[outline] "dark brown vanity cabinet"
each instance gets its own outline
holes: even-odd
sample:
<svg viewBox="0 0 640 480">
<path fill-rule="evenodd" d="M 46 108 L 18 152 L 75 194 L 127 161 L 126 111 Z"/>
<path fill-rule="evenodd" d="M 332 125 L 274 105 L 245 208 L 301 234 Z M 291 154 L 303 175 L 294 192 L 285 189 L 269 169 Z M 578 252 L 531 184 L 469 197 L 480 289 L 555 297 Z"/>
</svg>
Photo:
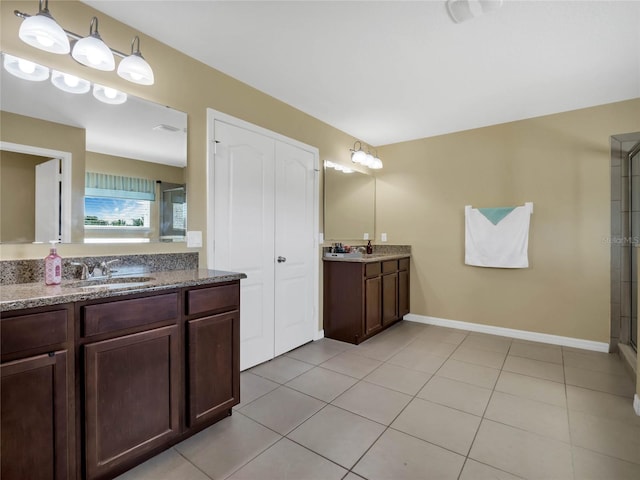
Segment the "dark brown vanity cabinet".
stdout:
<svg viewBox="0 0 640 480">
<path fill-rule="evenodd" d="M 240 302 L 239 290 L 234 284 L 193 289 L 186 292 L 185 302 L 187 318 L 186 324 L 187 366 L 187 393 L 188 427 L 197 427 L 210 424 L 217 419 L 230 414 L 232 407 L 240 402 L 240 356 L 239 352 L 240 318 L 239 314 Z"/>
<path fill-rule="evenodd" d="M 366 262 L 324 261 L 324 329 L 326 337 L 357 344 L 399 320 L 409 312 L 409 257 L 397 259 Z"/>
<path fill-rule="evenodd" d="M 1 385 L 0 390 L 0 436 L 0 476 L 3 480 L 46 479 L 59 480 L 73 478 L 73 373 L 72 318 L 70 309 L 64 306 L 52 308 L 3 313 L 0 322 L 0 332 L 2 359 L 0 366 Z"/>
<path fill-rule="evenodd" d="M 179 328 L 179 293 L 173 293 L 80 306 L 80 323 L 82 335 L 82 363 L 84 370 L 83 404 L 84 408 L 84 453 L 86 479 L 109 478 L 129 467 L 146 454 L 178 437 L 180 433 L 181 355 Z"/>
<path fill-rule="evenodd" d="M 24 480 L 111 479 L 229 414 L 240 399 L 240 283 L 235 281 L 112 296 L 62 305 L 4 312 L 0 321 L 1 361 L 1 480 Z"/>
</svg>

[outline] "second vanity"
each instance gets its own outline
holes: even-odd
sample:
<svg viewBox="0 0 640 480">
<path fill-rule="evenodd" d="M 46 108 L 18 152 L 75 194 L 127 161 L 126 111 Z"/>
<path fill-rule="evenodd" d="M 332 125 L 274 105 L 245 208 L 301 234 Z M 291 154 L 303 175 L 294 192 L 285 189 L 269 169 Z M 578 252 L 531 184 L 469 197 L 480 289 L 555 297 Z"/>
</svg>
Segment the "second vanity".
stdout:
<svg viewBox="0 0 640 480">
<path fill-rule="evenodd" d="M 326 337 L 355 344 L 362 342 L 402 319 L 409 311 L 409 272 L 410 252 L 376 253 L 353 258 L 324 256 L 324 331 Z"/>
<path fill-rule="evenodd" d="M 230 414 L 233 406 L 239 403 L 240 283 L 243 274 L 206 270 L 176 270 L 150 273 L 142 282 L 118 283 L 116 287 L 87 287 L 77 281 L 49 287 L 34 283 L 2 286 L 0 333 L 1 338 L 2 412 L 2 478 L 104 479 L 112 478 Z"/>
</svg>

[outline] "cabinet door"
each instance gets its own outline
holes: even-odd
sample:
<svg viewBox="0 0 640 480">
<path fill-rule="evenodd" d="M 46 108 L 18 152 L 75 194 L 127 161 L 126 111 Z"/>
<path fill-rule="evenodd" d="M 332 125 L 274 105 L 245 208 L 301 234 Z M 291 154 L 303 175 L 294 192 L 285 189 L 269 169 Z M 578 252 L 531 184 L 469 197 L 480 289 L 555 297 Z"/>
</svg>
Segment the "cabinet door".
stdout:
<svg viewBox="0 0 640 480">
<path fill-rule="evenodd" d="M 188 339 L 188 375 L 189 389 L 188 396 L 189 418 L 189 426 L 204 424 L 239 403 L 240 388 L 239 383 L 239 351 L 240 341 L 239 312 L 237 311 L 192 320 L 187 323 Z"/>
<path fill-rule="evenodd" d="M 409 271 L 405 270 L 398 273 L 398 303 L 399 317 L 401 318 L 410 313 L 410 302 L 409 300 L 410 296 L 409 275 Z"/>
<path fill-rule="evenodd" d="M 52 479 L 60 480 L 68 478 L 69 432 L 68 433 L 67 356 L 66 351 L 60 351 L 47 355 L 41 355 L 6 363 L 0 366 L 1 378 L 1 468 L 0 478 L 4 480 L 29 480 Z"/>
<path fill-rule="evenodd" d="M 382 315 L 383 325 L 386 325 L 394 321 L 398 318 L 398 275 L 397 273 L 382 275 Z"/>
<path fill-rule="evenodd" d="M 373 277 L 365 280 L 365 334 L 367 335 L 381 328 L 382 324 L 381 309 L 382 305 L 381 282 L 381 277 Z"/>
<path fill-rule="evenodd" d="M 179 433 L 180 359 L 178 326 L 169 326 L 148 331 L 93 343 L 85 345 L 85 434 L 86 478 L 111 478 L 124 465 L 129 466 L 133 460 L 157 446 L 164 444 Z"/>
</svg>

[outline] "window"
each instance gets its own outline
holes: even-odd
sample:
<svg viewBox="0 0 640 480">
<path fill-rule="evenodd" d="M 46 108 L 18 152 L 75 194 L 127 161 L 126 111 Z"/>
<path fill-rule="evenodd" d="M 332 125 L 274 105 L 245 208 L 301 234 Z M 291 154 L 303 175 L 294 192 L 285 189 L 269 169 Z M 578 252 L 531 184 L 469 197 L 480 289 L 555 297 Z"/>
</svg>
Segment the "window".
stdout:
<svg viewBox="0 0 640 480">
<path fill-rule="evenodd" d="M 138 242 L 148 242 L 151 228 L 151 216 L 152 204 L 155 200 L 156 181 L 147 179 L 121 176 L 91 172 L 86 172 L 85 179 L 85 243 Z"/>
<path fill-rule="evenodd" d="M 85 196 L 85 228 L 90 229 L 94 228 L 107 229 L 150 229 L 150 220 L 151 202 L 148 200 L 136 200 L 120 198 L 98 197 Z"/>
</svg>

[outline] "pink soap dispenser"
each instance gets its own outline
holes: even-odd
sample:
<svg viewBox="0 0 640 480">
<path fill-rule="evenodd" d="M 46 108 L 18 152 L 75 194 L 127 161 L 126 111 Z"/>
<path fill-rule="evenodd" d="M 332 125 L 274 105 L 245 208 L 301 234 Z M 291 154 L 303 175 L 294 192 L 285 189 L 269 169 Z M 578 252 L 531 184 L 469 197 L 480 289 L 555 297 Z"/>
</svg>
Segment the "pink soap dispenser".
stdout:
<svg viewBox="0 0 640 480">
<path fill-rule="evenodd" d="M 50 252 L 48 256 L 44 258 L 45 266 L 45 285 L 57 285 L 61 283 L 62 277 L 62 259 L 57 253 L 56 246 L 55 248 L 56 241 L 50 241 L 51 245 Z"/>
</svg>

